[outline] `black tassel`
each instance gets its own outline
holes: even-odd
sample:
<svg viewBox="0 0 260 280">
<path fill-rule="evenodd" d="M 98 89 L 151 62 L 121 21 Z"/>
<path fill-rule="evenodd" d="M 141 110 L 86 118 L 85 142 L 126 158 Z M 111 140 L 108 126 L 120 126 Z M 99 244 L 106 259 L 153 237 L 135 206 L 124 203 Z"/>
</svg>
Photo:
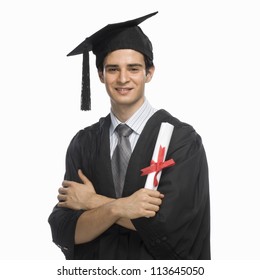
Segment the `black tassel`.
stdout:
<svg viewBox="0 0 260 280">
<path fill-rule="evenodd" d="M 89 52 L 87 51 L 86 50 L 83 54 L 83 60 L 82 79 L 81 100 L 81 110 L 85 111 L 87 110 L 91 110 L 91 105 L 90 86 L 90 81 L 89 62 Z"/>
</svg>

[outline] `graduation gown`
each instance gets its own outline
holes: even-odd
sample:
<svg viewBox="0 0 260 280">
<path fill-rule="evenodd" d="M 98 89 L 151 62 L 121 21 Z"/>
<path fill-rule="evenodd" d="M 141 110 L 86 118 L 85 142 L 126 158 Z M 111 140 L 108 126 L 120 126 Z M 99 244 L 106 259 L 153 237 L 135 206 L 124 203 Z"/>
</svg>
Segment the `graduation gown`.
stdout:
<svg viewBox="0 0 260 280">
<path fill-rule="evenodd" d="M 161 122 L 168 122 L 174 125 L 174 130 L 165 160 L 173 158 L 176 164 L 163 170 L 158 189 L 164 196 L 162 204 L 155 217 L 149 218 L 140 218 L 132 220 L 137 231 L 132 231 L 115 224 L 94 240 L 84 244 L 74 245 L 74 237 L 77 220 L 83 212 L 55 206 L 48 220 L 51 227 L 53 240 L 61 249 L 67 259 L 205 259 L 210 259 L 210 207 L 208 173 L 207 161 L 201 138 L 191 126 L 178 120 L 164 110 L 159 110 L 150 118 L 144 128 L 132 153 L 127 171 L 123 193 L 123 197 L 129 196 L 145 185 L 146 176 L 141 176 L 141 169 L 150 165 Z M 110 114 L 97 123 L 78 132 L 72 140 L 67 150 L 65 179 L 80 182 L 77 172 L 78 169 L 82 169 L 83 173 L 91 180 L 97 193 L 109 197 L 116 198 L 112 175 L 111 167 L 109 133 L 110 121 Z"/>
</svg>

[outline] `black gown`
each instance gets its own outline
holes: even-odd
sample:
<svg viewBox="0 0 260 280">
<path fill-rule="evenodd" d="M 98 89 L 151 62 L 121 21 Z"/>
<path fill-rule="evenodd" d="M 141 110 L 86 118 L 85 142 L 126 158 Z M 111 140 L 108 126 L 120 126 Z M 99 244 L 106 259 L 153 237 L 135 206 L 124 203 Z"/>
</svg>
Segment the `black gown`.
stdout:
<svg viewBox="0 0 260 280">
<path fill-rule="evenodd" d="M 115 224 L 94 240 L 84 244 L 74 245 L 74 239 L 75 229 L 78 218 L 83 212 L 55 206 L 48 220 L 51 227 L 53 242 L 59 246 L 67 259 L 146 259 L 210 259 L 210 204 L 207 160 L 201 138 L 191 126 L 176 119 L 164 110 L 159 110 L 150 118 L 144 128 L 132 153 L 127 171 L 123 193 L 123 197 L 130 195 L 145 185 L 146 176 L 141 176 L 141 169 L 150 165 L 161 122 L 168 122 L 174 125 L 174 130 L 167 154 L 166 160 L 173 158 L 176 164 L 163 170 L 158 190 L 165 195 L 159 211 L 154 218 L 140 218 L 131 220 L 137 231 L 132 231 Z M 77 172 L 80 168 L 93 184 L 97 193 L 108 197 L 116 198 L 113 182 L 111 167 L 109 133 L 110 121 L 110 114 L 97 123 L 78 132 L 72 140 L 67 150 L 65 179 L 80 182 Z"/>
</svg>

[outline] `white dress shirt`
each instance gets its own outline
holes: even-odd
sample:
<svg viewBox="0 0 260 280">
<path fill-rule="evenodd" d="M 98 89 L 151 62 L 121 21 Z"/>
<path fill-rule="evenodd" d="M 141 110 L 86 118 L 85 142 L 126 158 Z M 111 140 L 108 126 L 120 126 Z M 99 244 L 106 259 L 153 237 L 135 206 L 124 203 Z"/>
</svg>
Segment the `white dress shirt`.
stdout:
<svg viewBox="0 0 260 280">
<path fill-rule="evenodd" d="M 133 131 L 131 135 L 130 134 L 129 139 L 131 146 L 132 152 L 134 148 L 142 131 L 148 120 L 157 110 L 151 106 L 147 99 L 146 98 L 142 106 L 125 122 Z M 115 132 L 115 128 L 121 123 L 111 111 L 110 114 L 111 118 L 110 135 L 110 151 L 111 159 L 113 154 L 113 153 L 118 141 L 117 135 Z"/>
</svg>

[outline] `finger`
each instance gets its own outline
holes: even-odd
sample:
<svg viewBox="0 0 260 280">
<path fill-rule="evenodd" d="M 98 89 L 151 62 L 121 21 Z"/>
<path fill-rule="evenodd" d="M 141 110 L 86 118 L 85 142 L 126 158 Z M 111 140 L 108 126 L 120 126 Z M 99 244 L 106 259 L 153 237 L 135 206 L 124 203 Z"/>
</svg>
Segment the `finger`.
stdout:
<svg viewBox="0 0 260 280">
<path fill-rule="evenodd" d="M 148 204 L 146 208 L 146 210 L 156 212 L 158 212 L 160 208 L 159 207 L 158 205 Z"/>
<path fill-rule="evenodd" d="M 158 198 L 155 198 L 151 197 L 149 201 L 149 203 L 154 205 L 158 205 L 158 206 L 162 204 L 162 199 Z"/>
<path fill-rule="evenodd" d="M 70 187 L 71 185 L 71 181 L 65 180 L 62 182 L 62 186 L 65 187 Z"/>
<path fill-rule="evenodd" d="M 61 187 L 58 189 L 59 194 L 67 194 L 67 188 Z"/>
<path fill-rule="evenodd" d="M 59 194 L 57 197 L 58 201 L 62 202 L 66 201 L 67 197 L 66 195 Z"/>
<path fill-rule="evenodd" d="M 164 196 L 164 194 L 163 194 L 158 191 L 153 191 L 155 192 L 154 197 L 156 197 L 163 198 Z"/>
<path fill-rule="evenodd" d="M 149 196 L 154 197 L 162 198 L 165 196 L 163 194 L 156 190 L 147 190 L 149 195 Z"/>
<path fill-rule="evenodd" d="M 81 169 L 79 169 L 78 172 L 78 174 L 81 180 L 84 184 L 86 184 L 90 182 L 88 178 L 84 175 Z"/>
<path fill-rule="evenodd" d="M 164 198 L 164 194 L 160 193 L 161 192 L 155 191 L 157 192 L 155 197 L 157 197 L 161 199 Z"/>
<path fill-rule="evenodd" d="M 60 202 L 56 205 L 59 207 L 61 207 L 66 208 L 67 206 L 66 202 L 62 202 L 64 201 Z"/>
<path fill-rule="evenodd" d="M 146 211 L 146 214 L 143 216 L 147 218 L 153 217 L 157 214 L 156 213 L 155 211 Z"/>
</svg>

